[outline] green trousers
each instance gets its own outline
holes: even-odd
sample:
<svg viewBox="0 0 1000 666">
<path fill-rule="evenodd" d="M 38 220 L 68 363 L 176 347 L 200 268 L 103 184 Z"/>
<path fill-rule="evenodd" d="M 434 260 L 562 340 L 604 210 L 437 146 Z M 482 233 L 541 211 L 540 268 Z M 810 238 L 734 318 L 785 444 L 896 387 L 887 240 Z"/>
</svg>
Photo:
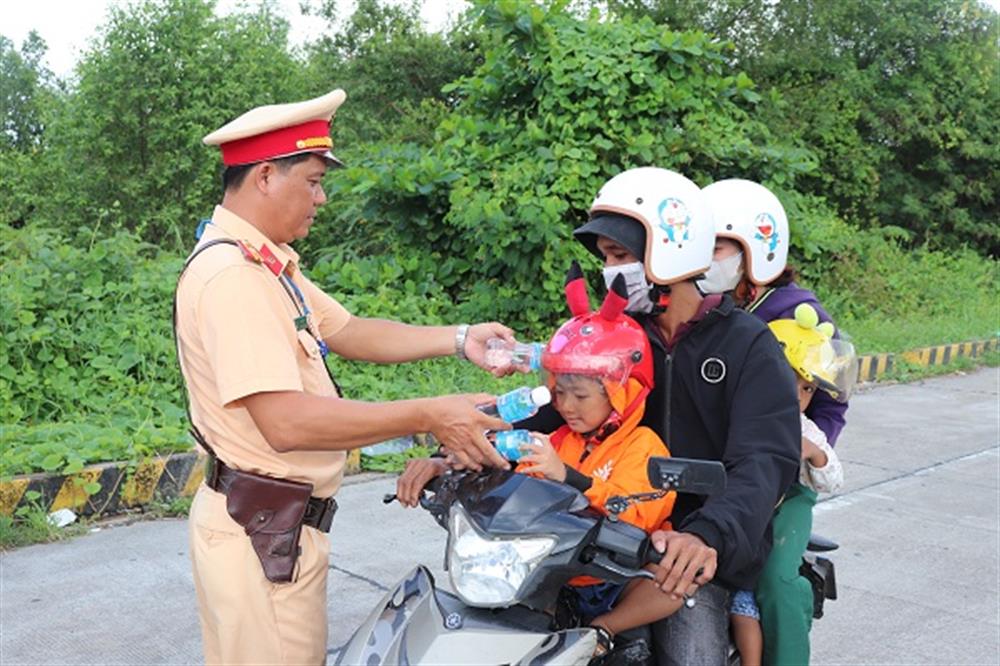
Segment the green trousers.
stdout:
<svg viewBox="0 0 1000 666">
<path fill-rule="evenodd" d="M 801 558 L 806 549 L 812 526 L 812 510 L 817 500 L 817 493 L 798 483 L 794 483 L 773 517 L 773 547 L 755 590 L 756 598 L 760 611 L 764 640 L 763 663 L 767 666 L 803 666 L 809 663 L 810 653 L 809 635 L 812 619 L 813 602 L 811 584 L 799 574 Z"/>
</svg>

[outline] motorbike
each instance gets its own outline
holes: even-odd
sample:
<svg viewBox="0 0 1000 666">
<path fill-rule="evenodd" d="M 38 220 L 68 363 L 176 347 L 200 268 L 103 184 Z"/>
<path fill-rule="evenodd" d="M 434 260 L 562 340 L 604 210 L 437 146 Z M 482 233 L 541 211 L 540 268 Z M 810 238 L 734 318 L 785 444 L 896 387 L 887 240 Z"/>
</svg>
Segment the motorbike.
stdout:
<svg viewBox="0 0 1000 666">
<path fill-rule="evenodd" d="M 810 538 L 798 572 L 809 581 L 812 587 L 813 595 L 813 619 L 821 619 L 824 614 L 824 601 L 829 600 L 837 600 L 836 580 L 834 563 L 829 559 L 818 554 L 838 549 L 840 545 L 814 533 Z"/>
<path fill-rule="evenodd" d="M 669 492 L 711 495 L 725 490 L 725 470 L 720 462 L 671 458 L 651 458 L 646 469 L 655 493 L 613 497 L 607 503 L 607 515 L 594 511 L 582 493 L 567 485 L 504 470 L 480 473 L 450 472 L 431 482 L 419 503 L 447 532 L 446 567 L 452 592 L 441 588 L 427 568 L 419 564 L 385 595 L 341 650 L 334 663 L 347 665 L 412 664 L 580 664 L 591 664 L 597 642 L 596 630 L 585 626 L 562 626 L 552 612 L 562 588 L 571 579 L 584 574 L 622 585 L 636 578 L 654 578 L 643 566 L 661 560 L 644 531 L 617 518 L 631 503 L 660 497 Z M 606 654 L 603 663 L 631 663 L 648 660 L 649 650 L 640 641 L 626 645 L 616 661 Z"/>
</svg>

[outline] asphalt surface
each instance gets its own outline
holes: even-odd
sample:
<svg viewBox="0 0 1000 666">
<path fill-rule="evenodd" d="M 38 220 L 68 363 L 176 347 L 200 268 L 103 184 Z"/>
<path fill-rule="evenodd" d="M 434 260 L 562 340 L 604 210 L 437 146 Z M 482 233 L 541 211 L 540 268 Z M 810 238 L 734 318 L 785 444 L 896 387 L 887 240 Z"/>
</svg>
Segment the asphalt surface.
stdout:
<svg viewBox="0 0 1000 666">
<path fill-rule="evenodd" d="M 846 486 L 839 495 L 821 502 L 816 509 L 815 530 L 842 543 L 835 555 L 840 596 L 812 630 L 814 664 L 1000 664 L 1000 371 L 995 368 L 903 385 L 879 386 L 856 394 L 837 450 L 845 466 Z M 186 523 L 182 520 L 162 520 L 108 528 L 66 542 L 28 547 L 0 555 L 0 664 L 193 664 L 201 661 L 200 638 L 187 552 Z M 341 645 L 388 588 L 418 562 L 428 565 L 441 581 L 444 533 L 423 511 L 382 506 L 381 496 L 395 487 L 392 477 L 363 476 L 351 478 L 338 497 L 341 505 L 331 536 L 329 625 L 331 651 Z"/>
</svg>

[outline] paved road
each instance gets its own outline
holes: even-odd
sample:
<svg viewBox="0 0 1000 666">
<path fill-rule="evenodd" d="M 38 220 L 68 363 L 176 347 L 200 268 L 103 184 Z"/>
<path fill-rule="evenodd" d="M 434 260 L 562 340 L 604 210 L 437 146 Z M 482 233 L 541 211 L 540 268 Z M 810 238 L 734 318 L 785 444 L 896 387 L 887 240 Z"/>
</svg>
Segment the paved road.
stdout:
<svg viewBox="0 0 1000 666">
<path fill-rule="evenodd" d="M 840 599 L 827 605 L 827 615 L 814 628 L 814 664 L 1000 664 L 1000 409 L 997 368 L 911 384 L 878 387 L 856 395 L 838 451 L 846 467 L 847 483 L 843 493 L 817 506 L 816 529 L 844 544 L 836 556 Z M 30 547 L 0 556 L 0 664 L 192 664 L 200 660 L 200 640 L 188 563 L 185 522 L 164 520 L 107 529 L 64 543 Z M 381 505 L 380 496 L 394 487 L 391 478 L 355 476 L 340 494 L 341 508 L 333 531 L 330 579 L 330 649 L 341 645 L 383 592 L 416 562 L 428 564 L 440 577 L 444 533 L 422 512 Z"/>
</svg>

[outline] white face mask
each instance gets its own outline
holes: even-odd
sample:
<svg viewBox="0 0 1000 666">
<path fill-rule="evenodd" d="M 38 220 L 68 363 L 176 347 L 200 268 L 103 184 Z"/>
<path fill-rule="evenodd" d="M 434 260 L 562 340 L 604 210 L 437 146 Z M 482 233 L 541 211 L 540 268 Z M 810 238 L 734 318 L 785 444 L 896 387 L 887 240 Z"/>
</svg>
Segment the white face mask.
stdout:
<svg viewBox="0 0 1000 666">
<path fill-rule="evenodd" d="M 727 292 L 733 290 L 738 284 L 742 276 L 741 265 L 743 253 L 739 252 L 719 261 L 713 261 L 705 274 L 705 278 L 696 282 L 702 292 L 706 294 L 714 294 Z"/>
<path fill-rule="evenodd" d="M 648 313 L 652 311 L 653 304 L 649 297 L 651 285 L 647 281 L 644 267 L 641 261 L 603 268 L 603 276 L 608 290 L 616 276 L 620 274 L 624 276 L 628 297 L 628 304 L 625 309 L 628 312 Z"/>
</svg>

